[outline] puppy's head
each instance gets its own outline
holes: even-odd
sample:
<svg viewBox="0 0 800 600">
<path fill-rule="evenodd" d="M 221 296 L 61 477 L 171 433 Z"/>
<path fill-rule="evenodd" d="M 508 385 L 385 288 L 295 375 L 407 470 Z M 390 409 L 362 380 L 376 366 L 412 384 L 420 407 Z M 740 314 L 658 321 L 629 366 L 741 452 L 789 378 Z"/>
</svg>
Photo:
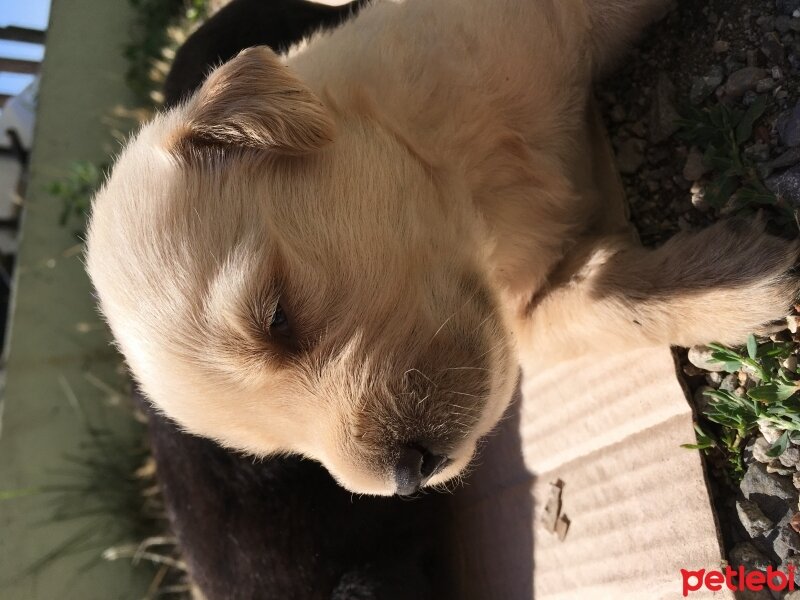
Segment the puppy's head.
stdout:
<svg viewBox="0 0 800 600">
<path fill-rule="evenodd" d="M 467 207 L 463 190 L 444 173 L 432 172 L 406 144 L 358 111 L 330 110 L 266 48 L 254 48 L 215 71 L 194 98 L 147 124 L 122 153 L 109 179 L 95 199 L 88 238 L 87 263 L 105 315 L 134 374 L 152 402 L 189 431 L 215 439 L 229 447 L 260 454 L 297 452 L 322 462 L 343 486 L 355 492 L 383 495 L 414 492 L 420 485 L 441 483 L 458 474 L 471 459 L 477 440 L 495 424 L 509 401 L 516 373 L 509 342 L 476 240 L 476 218 Z"/>
</svg>

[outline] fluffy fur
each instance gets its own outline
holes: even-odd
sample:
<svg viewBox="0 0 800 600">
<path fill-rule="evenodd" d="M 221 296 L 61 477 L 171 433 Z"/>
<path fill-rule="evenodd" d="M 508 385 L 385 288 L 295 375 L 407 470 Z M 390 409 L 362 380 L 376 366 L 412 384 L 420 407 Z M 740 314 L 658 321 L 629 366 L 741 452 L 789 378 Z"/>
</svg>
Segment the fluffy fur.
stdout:
<svg viewBox="0 0 800 600">
<path fill-rule="evenodd" d="M 518 353 L 535 360 L 544 344 L 553 358 L 578 345 L 687 344 L 715 339 L 731 342 L 787 313 L 799 285 L 787 272 L 797 255 L 797 245 L 770 237 L 754 225 L 721 225 L 699 235 L 678 237 L 661 250 L 643 251 L 628 241 L 592 237 L 603 204 L 586 184 L 593 177 L 586 128 L 591 79 L 608 69 L 624 44 L 665 7 L 665 0 L 409 0 L 376 3 L 334 32 L 322 34 L 282 58 L 263 47 L 247 50 L 215 71 L 207 83 L 185 103 L 155 118 L 129 143 L 95 201 L 88 240 L 88 267 L 106 316 L 136 378 L 159 408 L 191 431 L 256 454 L 297 453 L 318 460 L 350 491 L 383 495 L 395 493 L 394 465 L 404 444 L 420 444 L 453 460 L 430 484 L 442 483 L 460 473 L 472 457 L 477 440 L 494 426 L 512 396 Z M 279 305 L 288 318 L 288 331 L 276 332 L 270 323 Z M 715 271 L 704 268 L 711 261 L 723 261 Z"/>
</svg>

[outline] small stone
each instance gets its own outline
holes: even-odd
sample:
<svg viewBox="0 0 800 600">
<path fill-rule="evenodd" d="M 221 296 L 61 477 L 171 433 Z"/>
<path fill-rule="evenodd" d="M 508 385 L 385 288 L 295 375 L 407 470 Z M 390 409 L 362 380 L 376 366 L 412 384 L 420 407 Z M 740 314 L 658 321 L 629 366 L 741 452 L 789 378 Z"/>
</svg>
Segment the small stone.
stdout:
<svg viewBox="0 0 800 600">
<path fill-rule="evenodd" d="M 697 147 L 693 146 L 689 151 L 683 171 L 683 176 L 686 180 L 694 182 L 698 180 L 709 170 L 704 161 L 704 156 Z"/>
<path fill-rule="evenodd" d="M 794 373 L 797 371 L 798 361 L 797 356 L 793 354 L 781 362 L 781 366 L 789 372 Z"/>
<path fill-rule="evenodd" d="M 780 463 L 786 467 L 796 467 L 800 461 L 800 449 L 793 446 L 789 446 L 778 458 Z"/>
<path fill-rule="evenodd" d="M 792 478 L 793 484 L 795 488 L 800 489 L 800 472 L 797 472 L 793 473 Z M 797 507 L 800 508 L 800 506 Z"/>
<path fill-rule="evenodd" d="M 796 532 L 800 532 L 800 512 L 798 512 L 793 515 L 790 521 L 790 525 Z"/>
<path fill-rule="evenodd" d="M 791 477 L 795 471 L 795 470 L 791 468 L 783 466 L 777 459 L 773 459 L 770 463 L 766 465 L 766 469 L 767 473 L 774 474 L 785 477 Z"/>
<path fill-rule="evenodd" d="M 721 382 L 723 378 L 720 372 L 711 372 L 706 375 L 706 379 L 707 383 L 711 386 L 718 387 Z"/>
<path fill-rule="evenodd" d="M 774 535 L 774 540 L 772 540 L 773 550 L 782 562 L 800 551 L 800 535 L 791 527 L 791 521 L 796 511 L 790 508 L 775 528 L 775 532 L 769 535 L 771 539 Z"/>
<path fill-rule="evenodd" d="M 675 107 L 675 86 L 665 73 L 660 73 L 653 92 L 653 98 L 648 118 L 649 132 L 649 138 L 652 143 L 660 143 L 672 136 L 679 128 L 678 121 L 680 117 Z"/>
<path fill-rule="evenodd" d="M 690 101 L 696 105 L 701 103 L 717 89 L 722 83 L 724 79 L 724 74 L 723 70 L 719 65 L 714 65 L 707 75 L 693 78 L 690 90 Z"/>
<path fill-rule="evenodd" d="M 780 520 L 785 514 L 788 506 L 793 507 L 797 505 L 798 493 L 789 477 L 768 474 L 766 466 L 758 462 L 754 462 L 749 465 L 740 485 L 741 491 L 745 498 L 756 503 L 764 514 L 773 521 Z"/>
<path fill-rule="evenodd" d="M 795 166 L 779 174 L 771 176 L 764 181 L 766 187 L 781 199 L 793 206 L 800 206 L 800 166 Z"/>
<path fill-rule="evenodd" d="M 740 522 L 751 538 L 763 536 L 773 529 L 775 525 L 761 510 L 755 502 L 743 498 L 736 501 L 736 509 Z"/>
<path fill-rule="evenodd" d="M 745 92 L 754 89 L 758 81 L 765 78 L 767 74 L 766 70 L 756 67 L 745 67 L 730 74 L 724 88 L 726 94 L 730 97 L 739 97 L 743 96 Z"/>
<path fill-rule="evenodd" d="M 735 374 L 729 374 L 725 375 L 720 383 L 719 389 L 725 391 L 733 393 L 738 386 L 737 378 Z"/>
<path fill-rule="evenodd" d="M 785 53 L 784 48 L 777 33 L 771 32 L 764 35 L 760 49 L 770 63 L 781 63 L 785 58 Z"/>
<path fill-rule="evenodd" d="M 687 357 L 692 364 L 701 369 L 708 371 L 720 372 L 724 370 L 724 364 L 713 359 L 712 354 L 713 351 L 708 347 L 703 345 L 698 345 L 690 348 Z"/>
<path fill-rule="evenodd" d="M 705 194 L 704 189 L 700 184 L 693 183 L 690 190 L 691 194 L 691 203 L 696 209 L 702 212 L 706 212 L 711 208 L 705 199 Z"/>
<path fill-rule="evenodd" d="M 643 140 L 635 138 L 629 138 L 620 145 L 616 154 L 618 167 L 621 172 L 625 174 L 632 174 L 638 171 L 644 162 L 644 153 L 646 144 Z"/>
<path fill-rule="evenodd" d="M 772 169 L 780 169 L 796 165 L 796 164 L 800 163 L 800 147 L 795 147 L 787 150 L 771 161 L 765 164 Z"/>
<path fill-rule="evenodd" d="M 750 447 L 753 458 L 763 464 L 769 464 L 773 459 L 766 454 L 770 447 L 770 445 L 763 437 L 759 436 Z"/>
<path fill-rule="evenodd" d="M 752 144 L 744 149 L 744 153 L 746 157 L 756 162 L 762 162 L 767 160 L 769 156 L 769 145 L 761 142 L 757 142 Z"/>
<path fill-rule="evenodd" d="M 800 102 L 798 102 L 792 110 L 784 112 L 778 118 L 776 122 L 776 129 L 784 146 L 793 147 L 800 145 Z"/>
<path fill-rule="evenodd" d="M 718 40 L 714 42 L 713 48 L 713 52 L 717 54 L 722 54 L 728 52 L 730 47 L 730 43 L 724 40 Z"/>
<path fill-rule="evenodd" d="M 737 568 L 741 565 L 748 571 L 752 571 L 757 570 L 764 571 L 772 564 L 765 555 L 756 549 L 754 545 L 748 542 L 742 542 L 734 546 L 730 552 L 730 562 L 732 567 Z"/>
<path fill-rule="evenodd" d="M 795 574 L 795 583 L 800 585 L 800 556 L 795 555 L 788 558 L 780 565 L 780 570 L 788 574 L 790 566 L 793 567 Z M 800 600 L 800 590 L 796 590 L 784 596 L 784 600 Z"/>
<path fill-rule="evenodd" d="M 749 90 L 744 93 L 741 99 L 742 104 L 746 107 L 748 107 L 754 103 L 758 99 L 758 95 L 755 91 Z"/>
<path fill-rule="evenodd" d="M 778 83 L 771 78 L 765 78 L 757 82 L 755 90 L 757 94 L 761 94 L 774 90 Z"/>
<path fill-rule="evenodd" d="M 765 440 L 771 445 L 775 443 L 779 439 L 783 432 L 769 421 L 762 419 L 758 421 L 758 428 Z"/>
<path fill-rule="evenodd" d="M 775 5 L 778 13 L 784 15 L 793 15 L 794 11 L 800 10 L 800 0 L 776 0 Z"/>
<path fill-rule="evenodd" d="M 800 322 L 800 316 L 792 315 L 786 317 L 787 327 L 792 334 L 797 333 Z"/>
<path fill-rule="evenodd" d="M 783 73 L 780 67 L 778 66 L 773 66 L 771 69 L 771 75 L 773 79 L 778 80 L 782 79 L 783 77 Z"/>
</svg>

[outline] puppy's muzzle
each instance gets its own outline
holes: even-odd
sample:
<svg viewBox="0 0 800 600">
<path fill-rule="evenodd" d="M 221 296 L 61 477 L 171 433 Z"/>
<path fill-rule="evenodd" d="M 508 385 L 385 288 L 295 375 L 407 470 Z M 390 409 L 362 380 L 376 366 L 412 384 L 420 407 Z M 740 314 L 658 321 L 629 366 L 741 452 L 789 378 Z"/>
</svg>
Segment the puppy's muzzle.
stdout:
<svg viewBox="0 0 800 600">
<path fill-rule="evenodd" d="M 446 456 L 435 454 L 420 444 L 412 443 L 401 447 L 394 470 L 397 494 L 403 496 L 415 494 L 431 478 L 440 472 L 453 461 Z"/>
</svg>

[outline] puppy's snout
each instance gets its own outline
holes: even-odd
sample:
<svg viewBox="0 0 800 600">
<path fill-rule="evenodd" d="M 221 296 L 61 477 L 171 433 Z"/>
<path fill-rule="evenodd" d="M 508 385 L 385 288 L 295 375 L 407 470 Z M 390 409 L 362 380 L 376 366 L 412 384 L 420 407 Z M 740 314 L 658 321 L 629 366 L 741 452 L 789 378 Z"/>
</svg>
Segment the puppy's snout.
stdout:
<svg viewBox="0 0 800 600">
<path fill-rule="evenodd" d="M 396 493 L 405 496 L 413 494 L 432 477 L 443 470 L 451 461 L 446 456 L 434 454 L 422 445 L 412 443 L 401 448 L 395 467 L 395 481 L 397 486 Z"/>
</svg>

